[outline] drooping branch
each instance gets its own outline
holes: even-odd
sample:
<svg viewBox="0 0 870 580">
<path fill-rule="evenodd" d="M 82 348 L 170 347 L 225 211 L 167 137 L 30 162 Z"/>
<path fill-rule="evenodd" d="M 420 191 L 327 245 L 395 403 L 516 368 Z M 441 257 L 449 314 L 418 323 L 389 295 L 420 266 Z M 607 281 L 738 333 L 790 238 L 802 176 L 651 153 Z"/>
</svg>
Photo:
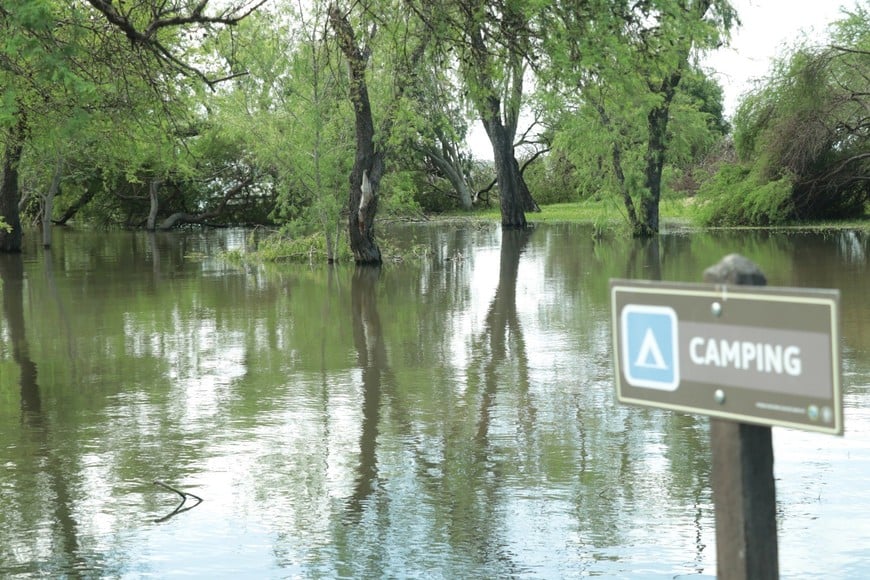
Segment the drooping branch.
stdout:
<svg viewBox="0 0 870 580">
<path fill-rule="evenodd" d="M 115 7 L 112 0 L 86 0 L 90 5 L 103 14 L 108 21 L 123 31 L 130 40 L 135 43 L 148 44 L 154 42 L 156 34 L 161 29 L 186 26 L 192 24 L 199 25 L 216 24 L 232 26 L 237 24 L 265 4 L 268 0 L 245 1 L 226 8 L 221 12 L 215 15 L 209 15 L 205 13 L 209 0 L 202 0 L 185 14 L 181 5 L 176 3 L 166 8 L 166 2 L 162 2 L 160 9 L 152 11 L 152 19 L 141 31 L 131 22 L 132 8 L 125 13 Z M 119 1 L 118 6 L 121 7 L 124 3 Z"/>
<path fill-rule="evenodd" d="M 197 214 L 193 214 L 184 212 L 176 212 L 165 219 L 156 229 L 163 231 L 168 230 L 178 225 L 187 223 L 196 224 L 200 224 L 223 214 L 229 202 L 254 182 L 254 175 L 249 175 L 239 183 L 227 190 L 217 207 Z"/>
<path fill-rule="evenodd" d="M 831 45 L 830 48 L 845 53 L 856 54 L 861 55 L 870 56 L 870 51 L 847 47 L 840 46 L 836 45 Z"/>
<path fill-rule="evenodd" d="M 209 78 L 204 72 L 179 58 L 158 39 L 158 32 L 165 29 L 182 28 L 192 26 L 235 26 L 265 4 L 269 0 L 245 0 L 232 4 L 213 14 L 207 12 L 209 0 L 201 0 L 192 7 L 186 8 L 187 3 L 175 2 L 169 3 L 165 1 L 146 3 L 151 12 L 151 18 L 143 27 L 136 27 L 133 7 L 123 10 L 124 2 L 120 0 L 115 4 L 114 0 L 85 0 L 111 24 L 123 32 L 134 46 L 144 48 L 154 54 L 156 58 L 182 73 L 195 76 L 210 86 L 239 74 L 217 79 Z M 142 6 L 141 2 L 133 6 Z"/>
</svg>

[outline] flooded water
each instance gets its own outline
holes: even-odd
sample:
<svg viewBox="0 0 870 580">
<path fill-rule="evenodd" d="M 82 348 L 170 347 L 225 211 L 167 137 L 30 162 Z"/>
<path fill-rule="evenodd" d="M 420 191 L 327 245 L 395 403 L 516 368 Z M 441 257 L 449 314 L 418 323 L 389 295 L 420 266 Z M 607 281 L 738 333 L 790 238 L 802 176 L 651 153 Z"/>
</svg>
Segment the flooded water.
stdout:
<svg viewBox="0 0 870 580">
<path fill-rule="evenodd" d="M 293 265 L 267 269 L 231 267 L 217 257 L 222 250 L 245 246 L 244 231 L 168 234 L 59 232 L 53 250 L 29 246 L 23 256 L 0 256 L 0 577 L 227 578 L 674 578 L 717 573 L 707 418 L 617 405 L 613 385 L 608 282 L 611 277 L 700 282 L 702 270 L 734 250 L 759 263 L 771 285 L 840 288 L 846 435 L 842 438 L 773 428 L 781 574 L 790 578 L 856 578 L 870 575 L 870 237 L 866 232 L 808 233 L 669 233 L 653 244 L 618 238 L 594 243 L 589 229 L 577 226 L 542 226 L 527 232 L 503 232 L 490 226 L 399 226 L 387 234 L 403 243 L 432 248 L 435 254 L 420 262 L 387 265 L 380 270 Z"/>
</svg>

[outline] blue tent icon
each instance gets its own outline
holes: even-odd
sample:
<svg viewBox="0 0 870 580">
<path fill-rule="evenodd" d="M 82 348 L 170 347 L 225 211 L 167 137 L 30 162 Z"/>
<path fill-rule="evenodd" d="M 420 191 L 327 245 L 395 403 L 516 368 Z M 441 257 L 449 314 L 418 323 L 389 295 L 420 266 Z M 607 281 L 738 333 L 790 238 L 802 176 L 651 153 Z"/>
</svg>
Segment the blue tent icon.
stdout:
<svg viewBox="0 0 870 580">
<path fill-rule="evenodd" d="M 624 307 L 621 313 L 622 346 L 620 356 L 620 362 L 629 386 L 674 391 L 680 383 L 678 336 L 678 322 L 676 313 L 671 307 L 629 304 Z"/>
</svg>

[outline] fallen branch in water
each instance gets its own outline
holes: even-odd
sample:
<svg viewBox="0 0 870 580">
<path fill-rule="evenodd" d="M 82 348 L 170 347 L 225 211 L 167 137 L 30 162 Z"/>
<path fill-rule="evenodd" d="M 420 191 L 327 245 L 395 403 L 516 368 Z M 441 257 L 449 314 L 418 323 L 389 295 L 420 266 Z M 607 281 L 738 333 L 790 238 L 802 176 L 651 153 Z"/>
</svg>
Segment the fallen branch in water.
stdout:
<svg viewBox="0 0 870 580">
<path fill-rule="evenodd" d="M 171 513 L 153 521 L 157 523 L 166 521 L 174 516 L 189 510 L 195 507 L 201 503 L 204 500 L 197 495 L 179 490 L 161 481 L 154 481 L 154 484 L 162 487 L 177 494 L 181 497 L 181 502 Z M 196 500 L 196 503 L 186 507 L 184 507 L 188 498 L 192 498 Z"/>
</svg>

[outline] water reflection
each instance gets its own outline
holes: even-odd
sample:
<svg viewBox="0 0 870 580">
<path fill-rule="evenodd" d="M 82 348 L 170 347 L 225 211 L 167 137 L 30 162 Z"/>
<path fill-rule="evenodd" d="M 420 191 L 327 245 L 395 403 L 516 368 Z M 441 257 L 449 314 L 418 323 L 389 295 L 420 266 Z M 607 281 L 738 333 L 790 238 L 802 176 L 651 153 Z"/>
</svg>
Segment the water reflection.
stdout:
<svg viewBox="0 0 870 580">
<path fill-rule="evenodd" d="M 161 234 L 59 232 L 50 255 L 34 247 L 21 256 L 0 256 L 3 310 L 0 325 L 0 511 L 0 575 L 265 577 L 659 577 L 715 573 L 709 481 L 708 421 L 702 418 L 614 404 L 608 292 L 609 277 L 694 281 L 724 254 L 737 250 L 760 264 L 773 285 L 835 286 L 842 289 L 846 438 L 831 441 L 783 430 L 775 432 L 783 575 L 812 577 L 833 569 L 841 577 L 860 577 L 870 561 L 870 521 L 854 507 L 868 502 L 870 445 L 868 321 L 867 233 L 855 232 L 827 236 L 763 232 L 672 234 L 646 244 L 616 237 L 595 243 L 588 229 L 568 225 L 502 233 L 498 228 L 425 226 L 396 231 L 395 240 L 434 248 L 433 260 L 374 269 L 293 267 L 235 269 L 208 254 L 244 241 L 244 232 Z M 204 498 L 202 505 L 156 525 L 177 503 L 154 479 Z M 826 538 L 847 538 L 850 550 L 830 540 L 824 559 L 810 559 L 822 529 Z"/>
<path fill-rule="evenodd" d="M 348 504 L 348 509 L 358 517 L 365 502 L 376 488 L 378 475 L 377 458 L 377 445 L 382 399 L 382 376 L 389 372 L 385 344 L 378 311 L 377 297 L 380 268 L 374 267 L 355 267 L 351 285 L 353 337 L 362 378 L 362 419 L 360 441 L 360 458 L 353 495 Z"/>
<path fill-rule="evenodd" d="M 78 573 L 89 570 L 91 565 L 80 553 L 78 525 L 73 515 L 73 507 L 77 499 L 70 488 L 76 478 L 69 472 L 69 458 L 62 457 L 55 449 L 50 421 L 45 415 L 38 378 L 37 366 L 31 358 L 25 323 L 25 279 L 23 259 L 20 254 L 0 255 L 0 286 L 3 296 L 3 314 L 12 349 L 12 357 L 19 369 L 21 421 L 24 439 L 21 444 L 27 447 L 36 464 L 23 461 L 16 466 L 15 488 L 20 494 L 15 498 L 21 517 L 31 517 L 47 509 L 53 509 L 47 523 L 30 522 L 35 527 L 16 537 L 14 545 L 4 548 L 19 552 L 29 553 L 34 560 L 52 559 L 52 565 Z M 51 287 L 53 281 L 50 254 L 46 269 L 46 279 Z M 48 540 L 52 549 L 47 553 L 39 545 Z M 39 490 L 40 498 L 29 496 L 28 491 L 35 488 Z M 46 488 L 41 481 L 47 482 Z"/>
<path fill-rule="evenodd" d="M 30 357 L 30 351 L 27 339 L 24 318 L 24 276 L 23 257 L 18 254 L 0 254 L 0 286 L 3 296 L 3 312 L 12 349 L 12 358 L 19 368 L 20 399 L 22 419 L 26 425 L 37 426 L 42 422 L 42 406 L 37 377 L 37 367 Z"/>
</svg>

